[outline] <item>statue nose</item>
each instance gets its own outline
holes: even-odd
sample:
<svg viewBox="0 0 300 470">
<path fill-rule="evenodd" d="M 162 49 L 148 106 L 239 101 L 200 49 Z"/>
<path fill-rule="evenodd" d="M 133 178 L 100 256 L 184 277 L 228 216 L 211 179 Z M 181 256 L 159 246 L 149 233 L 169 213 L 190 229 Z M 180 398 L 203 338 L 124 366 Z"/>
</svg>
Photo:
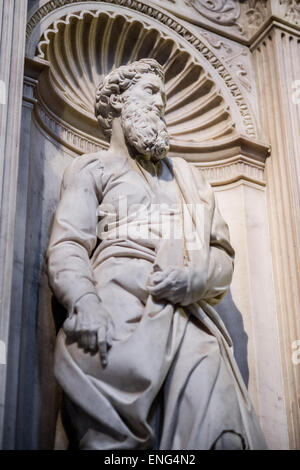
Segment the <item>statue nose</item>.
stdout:
<svg viewBox="0 0 300 470">
<path fill-rule="evenodd" d="M 162 99 L 160 95 L 159 97 L 157 97 L 155 101 L 155 105 L 160 112 L 163 110 L 164 106 L 163 100 Z"/>
</svg>

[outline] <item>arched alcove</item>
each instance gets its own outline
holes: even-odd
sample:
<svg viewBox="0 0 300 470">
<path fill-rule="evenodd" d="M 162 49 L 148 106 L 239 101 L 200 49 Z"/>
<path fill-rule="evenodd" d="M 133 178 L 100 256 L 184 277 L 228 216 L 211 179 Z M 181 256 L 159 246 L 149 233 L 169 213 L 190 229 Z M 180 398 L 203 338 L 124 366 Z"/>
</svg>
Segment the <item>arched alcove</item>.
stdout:
<svg viewBox="0 0 300 470">
<path fill-rule="evenodd" d="M 27 27 L 27 58 L 45 61 L 50 65 L 50 95 L 53 90 L 55 95 L 61 97 L 66 105 L 72 96 L 73 103 L 71 107 L 77 111 L 84 110 L 84 121 L 93 120 L 92 101 L 99 76 L 120 63 L 125 63 L 141 56 L 156 57 L 166 69 L 167 91 L 173 95 L 169 101 L 169 107 L 177 99 L 180 91 L 188 101 L 181 102 L 181 106 L 193 101 L 195 110 L 201 92 L 203 98 L 200 104 L 205 107 L 205 98 L 209 99 L 206 87 L 210 79 L 214 86 L 211 99 L 219 97 L 219 106 L 211 106 L 211 115 L 199 120 L 200 113 L 192 116 L 190 106 L 187 114 L 183 113 L 179 130 L 176 113 L 170 116 L 170 132 L 174 141 L 173 147 L 175 152 L 185 151 L 195 160 L 216 160 L 216 144 L 219 151 L 234 147 L 236 135 L 243 135 L 256 140 L 257 136 L 255 119 L 246 97 L 227 65 L 216 56 L 212 46 L 206 38 L 197 34 L 182 21 L 163 10 L 152 7 L 146 2 L 113 0 L 107 1 L 85 1 L 79 6 L 75 0 L 62 0 L 56 2 L 50 1 L 43 4 L 30 18 Z M 95 130 L 95 124 L 90 123 L 81 137 L 92 136 L 91 142 L 100 144 L 95 137 L 100 132 Z M 197 119 L 197 132 L 184 135 L 189 127 L 194 128 L 195 124 L 189 122 L 192 118 Z M 182 87 L 174 89 L 174 84 L 181 80 Z M 78 93 L 81 88 L 83 96 L 78 97 Z M 214 130 L 209 128 L 217 122 Z M 201 68 L 205 76 L 199 74 Z M 224 153 L 233 155 L 234 151 Z M 214 157 L 208 157 L 214 151 Z M 57 105 L 62 104 L 58 98 Z M 56 80 L 52 80 L 55 73 Z"/>
<path fill-rule="evenodd" d="M 210 75 L 195 57 L 179 43 L 155 27 L 127 15 L 122 15 L 117 12 L 105 12 L 98 10 L 71 14 L 51 25 L 44 33 L 38 45 L 35 57 L 49 61 L 50 70 L 39 84 L 38 90 L 41 106 L 45 113 L 73 130 L 73 145 L 67 137 L 63 139 L 77 153 L 93 150 L 88 144 L 82 149 L 79 136 L 85 136 L 85 142 L 94 142 L 96 148 L 107 147 L 107 141 L 100 129 L 94 115 L 94 102 L 96 89 L 102 75 L 108 73 L 111 69 L 145 57 L 153 57 L 163 66 L 165 73 L 165 81 L 167 100 L 166 119 L 171 140 L 171 152 L 179 154 L 188 153 L 198 154 L 209 153 L 209 147 L 214 151 L 235 138 L 237 134 L 229 106 L 222 95 L 221 91 Z"/>
</svg>

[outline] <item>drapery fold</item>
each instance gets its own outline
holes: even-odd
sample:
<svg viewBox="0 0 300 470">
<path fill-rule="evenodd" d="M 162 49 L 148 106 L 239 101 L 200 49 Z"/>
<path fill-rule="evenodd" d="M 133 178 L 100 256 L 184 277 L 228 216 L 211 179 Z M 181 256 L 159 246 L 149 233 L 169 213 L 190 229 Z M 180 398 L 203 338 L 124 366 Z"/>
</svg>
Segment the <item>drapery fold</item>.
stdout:
<svg viewBox="0 0 300 470">
<path fill-rule="evenodd" d="M 64 175 L 61 197 L 54 220 L 48 252 L 48 267 L 50 284 L 59 301 L 66 307 L 69 315 L 73 315 L 76 301 L 89 293 L 94 293 L 113 317 L 117 326 L 107 368 L 103 370 L 98 354 L 92 355 L 82 350 L 61 331 L 58 336 L 55 357 L 55 375 L 65 394 L 75 439 L 79 448 L 118 449 L 150 449 L 155 443 L 155 431 L 151 423 L 155 400 L 164 384 L 168 384 L 168 413 L 175 413 L 178 404 L 183 415 L 189 406 L 188 397 L 192 393 L 195 403 L 195 423 L 209 422 L 211 430 L 208 436 L 199 429 L 199 436 L 193 431 L 194 438 L 186 443 L 187 424 L 179 420 L 174 431 L 165 424 L 160 447 L 178 448 L 182 445 L 208 449 L 223 433 L 225 424 L 236 431 L 235 437 L 241 435 L 249 448 L 265 448 L 265 443 L 246 390 L 232 354 L 230 337 L 213 305 L 223 298 L 231 282 L 234 252 L 230 244 L 228 229 L 218 210 L 212 189 L 200 173 L 183 159 L 164 159 L 173 177 L 171 181 L 157 180 L 162 195 L 172 190 L 182 208 L 184 237 L 176 240 L 162 239 L 152 247 L 138 239 L 103 240 L 97 248 L 98 207 L 116 187 L 119 178 L 122 184 L 119 190 L 138 201 L 151 201 L 152 188 L 145 188 L 145 178 L 141 183 L 140 170 L 135 171 L 133 162 L 122 162 L 120 176 L 116 171 L 112 183 L 110 163 L 93 155 L 76 158 Z M 171 266 L 188 270 L 189 280 L 186 295 L 181 305 L 173 305 L 167 302 L 157 301 L 147 293 L 147 282 L 154 265 L 162 269 Z M 215 409 L 229 389 L 231 398 L 217 418 Z M 191 372 L 178 396 L 177 392 L 181 369 Z M 195 383 L 208 404 L 208 410 L 201 410 L 195 389 Z M 192 354 L 184 356 L 190 346 Z M 174 422 L 165 416 L 165 423 Z M 174 437 L 170 442 L 169 434 Z"/>
</svg>

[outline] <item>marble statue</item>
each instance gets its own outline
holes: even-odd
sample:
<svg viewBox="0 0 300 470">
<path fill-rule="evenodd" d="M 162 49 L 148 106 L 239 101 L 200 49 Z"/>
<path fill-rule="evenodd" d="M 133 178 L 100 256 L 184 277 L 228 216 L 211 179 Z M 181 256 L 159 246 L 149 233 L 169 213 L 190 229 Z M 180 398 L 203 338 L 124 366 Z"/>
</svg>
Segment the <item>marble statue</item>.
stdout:
<svg viewBox="0 0 300 470">
<path fill-rule="evenodd" d="M 84 449 L 264 449 L 266 445 L 245 386 L 233 357 L 231 340 L 221 319 L 213 308 L 224 296 L 229 287 L 233 271 L 234 251 L 230 244 L 228 229 L 218 210 L 213 191 L 200 172 L 182 158 L 168 158 L 169 140 L 164 114 L 166 104 L 163 69 L 154 59 L 143 59 L 114 70 L 104 77 L 97 91 L 95 109 L 99 124 L 110 138 L 109 150 L 76 157 L 64 173 L 60 199 L 54 219 L 47 257 L 50 286 L 59 302 L 66 308 L 68 315 L 57 337 L 55 357 L 55 375 L 64 393 L 64 425 L 71 446 Z"/>
</svg>

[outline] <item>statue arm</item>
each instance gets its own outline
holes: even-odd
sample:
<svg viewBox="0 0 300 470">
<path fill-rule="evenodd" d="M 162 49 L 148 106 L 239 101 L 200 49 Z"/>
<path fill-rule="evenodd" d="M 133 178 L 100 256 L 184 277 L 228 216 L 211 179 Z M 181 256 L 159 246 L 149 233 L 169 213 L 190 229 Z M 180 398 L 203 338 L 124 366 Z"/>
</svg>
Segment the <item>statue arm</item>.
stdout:
<svg viewBox="0 0 300 470">
<path fill-rule="evenodd" d="M 191 267 L 188 268 L 188 281 L 186 294 L 181 305 L 187 305 L 191 303 L 199 301 L 201 299 L 205 300 L 212 305 L 214 305 L 221 301 L 228 289 L 232 279 L 234 264 L 234 250 L 230 243 L 229 231 L 228 226 L 221 215 L 213 192 L 210 186 L 206 182 L 207 190 L 210 194 L 210 198 L 214 208 L 213 213 L 211 228 L 209 251 L 208 262 L 207 266 Z"/>
<path fill-rule="evenodd" d="M 66 170 L 63 179 L 60 200 L 54 218 L 47 256 L 49 283 L 57 298 L 67 310 L 70 316 L 73 312 L 75 304 L 86 294 L 96 294 L 91 263 L 89 258 L 96 245 L 97 239 L 96 231 L 97 227 L 97 213 L 98 201 L 96 184 L 92 174 L 87 164 L 83 163 L 87 157 L 78 157 Z"/>
<path fill-rule="evenodd" d="M 220 214 L 212 188 L 198 170 L 192 167 L 192 171 L 196 184 L 194 192 L 197 196 L 198 200 L 202 200 L 205 204 L 207 217 L 205 217 L 203 223 L 209 224 L 208 241 L 207 247 L 203 249 L 199 249 L 199 253 L 190 264 L 183 269 L 170 267 L 160 272 L 155 272 L 150 275 L 148 292 L 158 299 L 168 300 L 173 303 L 179 303 L 183 306 L 187 306 L 202 299 L 213 305 L 219 302 L 225 295 L 231 281 L 233 270 L 234 251 L 230 244 L 228 226 Z M 180 164 L 181 168 L 177 169 L 182 172 L 185 170 L 185 166 Z"/>
<path fill-rule="evenodd" d="M 216 203 L 214 213 L 211 234 L 209 264 L 207 274 L 206 284 L 203 292 L 201 298 L 205 300 L 212 305 L 214 305 L 221 301 L 225 295 L 230 285 L 232 279 L 234 264 L 234 251 L 230 243 L 228 226 L 222 217 Z"/>
</svg>

